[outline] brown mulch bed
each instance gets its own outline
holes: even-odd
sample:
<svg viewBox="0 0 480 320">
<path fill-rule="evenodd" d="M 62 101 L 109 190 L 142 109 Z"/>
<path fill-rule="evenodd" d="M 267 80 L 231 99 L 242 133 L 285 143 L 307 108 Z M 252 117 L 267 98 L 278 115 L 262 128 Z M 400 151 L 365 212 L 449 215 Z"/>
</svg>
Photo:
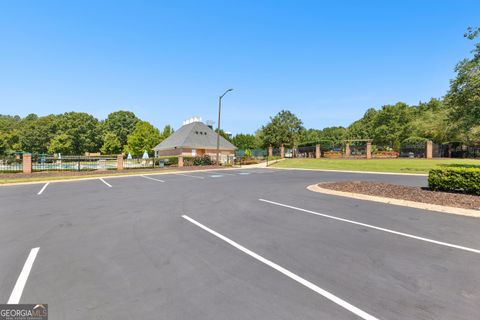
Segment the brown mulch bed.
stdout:
<svg viewBox="0 0 480 320">
<path fill-rule="evenodd" d="M 319 187 L 339 191 L 364 194 L 367 195 L 398 199 L 446 206 L 480 210 L 480 196 L 443 192 L 431 191 L 425 188 L 391 184 L 361 181 L 348 181 L 344 182 L 322 183 L 318 185 Z"/>
<path fill-rule="evenodd" d="M 125 169 L 120 171 L 114 170 L 106 170 L 84 171 L 52 171 L 34 172 L 30 174 L 18 173 L 0 173 L 0 179 L 6 179 L 11 180 L 15 183 L 15 179 L 20 179 L 40 177 L 51 177 L 53 178 L 58 177 L 85 176 L 85 177 L 97 175 L 108 175 L 144 173 L 153 173 L 173 171 L 186 171 L 206 169 L 223 169 L 226 167 L 208 166 L 192 166 L 190 167 L 167 167 L 163 168 L 129 169 Z"/>
</svg>

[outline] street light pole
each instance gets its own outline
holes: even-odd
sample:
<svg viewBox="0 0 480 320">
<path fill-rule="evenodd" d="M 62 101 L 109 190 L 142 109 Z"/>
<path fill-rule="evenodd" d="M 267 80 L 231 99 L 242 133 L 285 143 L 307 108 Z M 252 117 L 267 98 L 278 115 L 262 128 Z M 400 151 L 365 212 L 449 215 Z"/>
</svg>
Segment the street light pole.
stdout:
<svg viewBox="0 0 480 320">
<path fill-rule="evenodd" d="M 229 92 L 234 90 L 231 88 L 227 90 L 220 96 L 219 97 L 218 118 L 217 137 L 217 141 L 216 158 L 217 165 L 221 164 L 220 163 L 219 159 L 220 147 L 220 130 L 221 112 L 221 106 L 222 98 Z"/>
</svg>

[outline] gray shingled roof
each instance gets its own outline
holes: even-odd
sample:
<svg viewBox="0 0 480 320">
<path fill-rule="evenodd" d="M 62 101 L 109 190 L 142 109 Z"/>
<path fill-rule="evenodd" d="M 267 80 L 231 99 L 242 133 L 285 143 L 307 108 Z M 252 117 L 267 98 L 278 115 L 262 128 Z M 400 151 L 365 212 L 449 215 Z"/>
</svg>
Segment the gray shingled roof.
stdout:
<svg viewBox="0 0 480 320">
<path fill-rule="evenodd" d="M 201 122 L 194 122 L 183 126 L 176 131 L 170 136 L 152 149 L 157 151 L 162 150 L 167 150 L 184 147 L 202 149 L 216 149 L 217 139 L 217 134 L 205 124 Z M 220 149 L 225 150 L 233 150 L 237 149 L 234 145 L 221 136 L 220 137 Z"/>
</svg>

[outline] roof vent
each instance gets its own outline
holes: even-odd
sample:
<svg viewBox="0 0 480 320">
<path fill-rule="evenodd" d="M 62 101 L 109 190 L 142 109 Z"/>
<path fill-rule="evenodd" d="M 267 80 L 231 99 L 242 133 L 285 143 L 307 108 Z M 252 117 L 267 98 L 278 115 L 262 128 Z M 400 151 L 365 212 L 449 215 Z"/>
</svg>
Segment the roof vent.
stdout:
<svg viewBox="0 0 480 320">
<path fill-rule="evenodd" d="M 194 122 L 202 122 L 202 118 L 198 116 L 194 116 L 190 118 L 183 121 L 182 125 L 186 125 Z"/>
</svg>

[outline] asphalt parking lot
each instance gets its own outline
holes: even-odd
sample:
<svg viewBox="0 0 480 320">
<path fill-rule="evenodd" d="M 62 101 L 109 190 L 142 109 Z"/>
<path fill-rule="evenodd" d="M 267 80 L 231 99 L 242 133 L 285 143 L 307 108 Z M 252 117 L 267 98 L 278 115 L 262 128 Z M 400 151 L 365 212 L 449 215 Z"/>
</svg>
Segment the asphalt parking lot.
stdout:
<svg viewBox="0 0 480 320">
<path fill-rule="evenodd" d="M 423 186 L 427 177 L 260 169 L 250 169 L 125 177 L 0 187 L 0 302 L 5 303 L 49 303 L 50 319 L 480 319 L 480 219 L 425 211 L 416 209 L 313 193 L 304 187 L 321 181 L 366 180 Z"/>
</svg>

